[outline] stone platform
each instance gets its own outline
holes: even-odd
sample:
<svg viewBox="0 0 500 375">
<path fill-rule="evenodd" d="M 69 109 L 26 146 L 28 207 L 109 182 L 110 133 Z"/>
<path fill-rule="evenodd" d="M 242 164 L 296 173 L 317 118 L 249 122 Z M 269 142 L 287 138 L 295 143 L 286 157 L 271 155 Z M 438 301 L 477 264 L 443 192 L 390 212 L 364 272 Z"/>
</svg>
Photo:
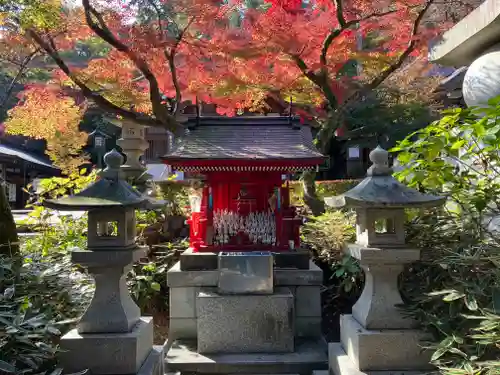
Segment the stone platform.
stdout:
<svg viewBox="0 0 500 375">
<path fill-rule="evenodd" d="M 295 351 L 291 353 L 279 353 L 239 354 L 201 354 L 197 352 L 196 340 L 180 340 L 167 344 L 166 357 L 166 373 L 172 373 L 179 372 L 183 374 L 191 373 L 202 374 L 308 374 L 315 370 L 327 370 L 328 364 L 327 343 L 322 339 L 295 339 Z"/>
<path fill-rule="evenodd" d="M 180 259 L 180 270 L 185 271 L 202 271 L 217 270 L 218 266 L 218 253 L 212 252 L 202 252 L 194 253 L 190 248 L 181 254 Z M 300 249 L 288 252 L 277 252 L 273 253 L 274 263 L 274 268 L 292 268 L 304 270 L 309 269 L 310 257 L 309 251 Z"/>
<path fill-rule="evenodd" d="M 215 292 L 202 290 L 196 298 L 198 343 L 198 352 L 203 353 L 281 353 L 294 351 L 294 298 L 289 288 L 281 287 L 273 295 L 221 295 Z"/>
<path fill-rule="evenodd" d="M 438 375 L 439 372 L 430 370 L 421 370 L 417 371 L 411 370 L 365 370 L 363 371 L 357 368 L 353 362 L 345 352 L 340 343 L 330 343 L 329 346 L 330 370 L 324 370 L 314 371 L 312 375 L 333 375 L 331 374 L 340 375 Z"/>
<path fill-rule="evenodd" d="M 196 339 L 198 320 L 196 301 L 197 297 L 202 289 L 216 291 L 218 286 L 219 270 L 191 271 L 182 271 L 180 261 L 167 272 L 167 282 L 170 289 L 170 327 L 169 336 L 172 340 L 181 339 Z M 320 295 L 323 282 L 323 272 L 311 261 L 308 269 L 274 269 L 274 284 L 275 288 L 285 287 L 290 290 L 294 298 L 294 314 L 295 338 L 301 337 L 318 338 L 322 337 L 321 326 L 321 299 Z"/>
</svg>

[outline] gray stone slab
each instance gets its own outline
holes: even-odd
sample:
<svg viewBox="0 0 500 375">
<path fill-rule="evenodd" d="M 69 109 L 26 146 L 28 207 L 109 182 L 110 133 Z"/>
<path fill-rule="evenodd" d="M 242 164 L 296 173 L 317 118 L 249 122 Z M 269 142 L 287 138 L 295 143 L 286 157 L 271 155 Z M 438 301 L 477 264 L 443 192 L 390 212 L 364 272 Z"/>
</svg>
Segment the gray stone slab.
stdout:
<svg viewBox="0 0 500 375">
<path fill-rule="evenodd" d="M 273 280 L 273 255 L 269 252 L 220 252 L 218 259 L 219 276 L 218 289 L 218 294 L 272 294 L 274 285 Z"/>
<path fill-rule="evenodd" d="M 200 353 L 263 353 L 292 352 L 294 348 L 294 299 L 292 293 L 287 288 L 278 288 L 273 295 L 222 295 L 209 291 L 200 291 L 196 299 L 197 319 L 197 329 L 198 349 Z"/>
<path fill-rule="evenodd" d="M 200 289 L 199 287 L 171 287 L 169 290 L 169 310 L 170 318 L 196 318 L 196 307 L 195 300 L 196 296 Z"/>
<path fill-rule="evenodd" d="M 142 317 L 134 328 L 132 332 L 115 334 L 79 334 L 75 329 L 63 336 L 60 342 L 60 346 L 61 352 L 59 356 L 60 362 L 66 373 L 73 373 L 88 369 L 92 375 L 125 374 L 136 374 L 150 353 L 153 346 L 153 319 L 149 317 Z"/>
<path fill-rule="evenodd" d="M 131 263 L 135 262 L 147 255 L 147 247 L 137 247 L 136 249 L 116 250 L 104 250 L 94 251 L 74 249 L 71 253 L 72 262 L 86 267 L 99 268 L 104 268 L 116 266 L 124 267 Z"/>
<path fill-rule="evenodd" d="M 136 375 L 165 375 L 164 362 L 164 354 L 163 346 L 153 346 L 149 354 Z"/>
<path fill-rule="evenodd" d="M 219 272 L 218 270 L 204 271 L 182 271 L 180 267 L 180 262 L 177 262 L 171 269 L 167 271 L 167 285 L 170 287 L 217 287 L 218 284 Z"/>
<path fill-rule="evenodd" d="M 343 349 L 340 343 L 331 343 L 328 345 L 329 349 L 329 371 L 313 371 L 313 375 L 438 375 L 439 372 L 426 370 L 416 371 L 401 370 L 383 371 L 360 371 L 349 358 L 345 351 Z"/>
<path fill-rule="evenodd" d="M 297 317 L 321 317 L 321 286 L 297 286 L 295 293 L 295 313 Z"/>
<path fill-rule="evenodd" d="M 299 374 L 309 373 L 314 370 L 326 370 L 328 365 L 327 352 L 327 346 L 324 340 L 296 340 L 294 353 L 286 353 L 238 354 L 201 354 L 197 352 L 196 341 L 175 341 L 166 354 L 167 371 L 172 372 L 179 371 L 183 373 L 214 374 Z"/>
<path fill-rule="evenodd" d="M 169 339 L 197 339 L 197 318 L 170 318 L 169 323 Z"/>
<path fill-rule="evenodd" d="M 359 260 L 361 264 L 365 264 L 369 265 L 374 264 L 405 264 L 420 260 L 420 250 L 402 247 L 392 248 L 382 248 L 384 249 L 366 247 L 358 244 L 348 244 L 347 249 L 347 253 L 353 257 Z"/>
<path fill-rule="evenodd" d="M 218 254 L 210 252 L 201 252 L 195 253 L 192 249 L 188 249 L 180 255 L 180 270 L 185 271 L 189 271 L 216 270 L 218 267 Z"/>
<path fill-rule="evenodd" d="M 341 334 L 340 332 L 342 346 L 352 362 L 354 366 L 362 371 L 409 370 L 422 370 L 433 369 L 429 364 L 431 352 L 423 350 L 424 340 L 429 339 L 425 334 L 417 330 L 368 330 L 364 328 L 350 315 L 342 315 L 340 322 Z"/>
<path fill-rule="evenodd" d="M 461 67 L 461 66 L 468 65 L 487 49 L 500 41 L 500 2 L 497 0 L 487 0 L 443 35 L 438 43 L 431 48 L 429 56 L 429 60 L 442 65 Z"/>
<path fill-rule="evenodd" d="M 304 337 L 309 338 L 318 338 L 322 337 L 322 329 L 321 324 L 322 320 L 321 316 L 319 317 L 295 317 L 295 337 L 300 337 L 300 338 Z"/>
<path fill-rule="evenodd" d="M 323 285 L 323 272 L 317 265 L 310 261 L 309 269 L 274 269 L 274 280 L 275 286 L 288 286 L 311 285 Z"/>
<path fill-rule="evenodd" d="M 292 252 L 280 252 L 274 253 L 274 264 L 275 268 L 286 268 L 305 269 L 309 269 L 310 265 L 310 256 L 309 251 L 299 249 Z"/>
<path fill-rule="evenodd" d="M 219 270 L 203 271 L 181 271 L 180 262 L 177 262 L 167 273 L 167 285 L 170 287 L 217 287 L 219 275 Z M 322 285 L 323 281 L 323 271 L 311 261 L 308 269 L 297 269 L 293 268 L 287 269 L 274 269 L 274 286 L 280 286 L 315 285 Z"/>
</svg>

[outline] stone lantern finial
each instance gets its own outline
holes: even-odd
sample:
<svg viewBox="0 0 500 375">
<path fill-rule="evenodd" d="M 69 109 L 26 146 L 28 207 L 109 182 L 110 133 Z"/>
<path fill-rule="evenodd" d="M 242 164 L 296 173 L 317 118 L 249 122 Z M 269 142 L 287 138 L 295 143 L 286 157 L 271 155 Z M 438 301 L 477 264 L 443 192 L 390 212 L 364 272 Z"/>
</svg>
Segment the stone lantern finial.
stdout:
<svg viewBox="0 0 500 375">
<path fill-rule="evenodd" d="M 104 155 L 104 161 L 106 168 L 100 172 L 100 176 L 104 178 L 115 180 L 124 179 L 124 176 L 121 167 L 124 161 L 124 157 L 115 149 L 114 149 Z"/>
<path fill-rule="evenodd" d="M 393 170 L 389 165 L 389 153 L 378 145 L 375 149 L 370 152 L 369 157 L 370 161 L 372 162 L 372 166 L 368 169 L 367 174 L 369 176 L 387 176 L 391 175 Z"/>
</svg>

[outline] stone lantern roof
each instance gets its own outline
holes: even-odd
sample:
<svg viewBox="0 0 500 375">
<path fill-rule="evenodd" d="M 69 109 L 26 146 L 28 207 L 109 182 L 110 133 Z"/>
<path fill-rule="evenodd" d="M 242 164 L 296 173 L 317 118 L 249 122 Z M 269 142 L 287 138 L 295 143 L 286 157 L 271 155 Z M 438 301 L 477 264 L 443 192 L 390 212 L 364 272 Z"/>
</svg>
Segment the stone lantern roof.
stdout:
<svg viewBox="0 0 500 375">
<path fill-rule="evenodd" d="M 123 156 L 115 149 L 104 155 L 104 161 L 107 167 L 100 173 L 100 179 L 82 191 L 74 195 L 57 199 L 46 200 L 44 204 L 46 207 L 59 210 L 89 210 L 107 208 L 117 208 L 121 207 L 128 208 L 141 208 L 146 206 L 150 203 L 150 199 L 146 196 L 142 194 L 125 181 L 120 168 L 124 161 Z"/>
<path fill-rule="evenodd" d="M 440 205 L 446 201 L 444 197 L 435 196 L 421 193 L 413 189 L 406 186 L 395 179 L 392 175 L 393 170 L 388 165 L 389 153 L 379 146 L 369 154 L 370 160 L 373 164 L 368 170 L 366 178 L 354 188 L 339 196 L 325 198 L 325 202 L 328 206 L 338 208 L 345 206 L 361 208 L 392 208 L 431 207 Z"/>
</svg>

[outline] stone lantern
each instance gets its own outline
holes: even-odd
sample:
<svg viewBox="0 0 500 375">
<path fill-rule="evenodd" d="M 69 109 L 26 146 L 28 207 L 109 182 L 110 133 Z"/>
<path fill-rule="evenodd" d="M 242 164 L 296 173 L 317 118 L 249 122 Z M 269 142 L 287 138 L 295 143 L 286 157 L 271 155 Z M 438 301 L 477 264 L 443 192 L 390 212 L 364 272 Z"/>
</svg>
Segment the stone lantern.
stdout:
<svg viewBox="0 0 500 375">
<path fill-rule="evenodd" d="M 72 250 L 72 261 L 76 264 L 86 267 L 95 280 L 95 291 L 92 301 L 78 323 L 76 328 L 61 338 L 61 362 L 66 372 L 75 372 L 87 369 L 93 374 L 136 374 L 152 351 L 153 337 L 153 323 L 151 317 L 141 317 L 140 310 L 129 294 L 126 283 L 126 275 L 134 263 L 146 254 L 146 249 L 139 247 L 135 244 L 136 229 L 135 210 L 146 206 L 149 199 L 123 180 L 122 155 L 115 149 L 104 156 L 105 169 L 101 172 L 99 180 L 82 191 L 72 196 L 46 201 L 44 206 L 59 210 L 88 210 L 88 241 L 86 250 L 76 249 Z"/>
<path fill-rule="evenodd" d="M 422 370 L 429 366 L 429 358 L 421 349 L 422 332 L 413 329 L 414 322 L 403 315 L 397 306 L 403 303 L 398 288 L 398 276 L 402 272 L 404 265 L 419 260 L 420 250 L 406 247 L 404 225 L 406 208 L 420 208 L 437 206 L 444 203 L 445 198 L 423 194 L 400 183 L 392 177 L 392 169 L 388 164 L 388 152 L 378 147 L 369 154 L 372 165 L 369 169 L 366 178 L 357 186 L 339 197 L 326 198 L 325 203 L 332 207 L 351 207 L 355 209 L 357 218 L 356 225 L 357 232 L 356 243 L 347 245 L 347 253 L 357 259 L 365 272 L 365 286 L 361 296 L 352 309 L 352 315 L 342 315 L 341 320 L 341 344 L 331 344 L 330 353 L 332 371 L 337 374 L 349 372 Z"/>
<path fill-rule="evenodd" d="M 151 177 L 146 174 L 147 168 L 142 164 L 141 159 L 147 149 L 148 149 L 149 145 L 145 138 L 145 127 L 130 120 L 121 119 L 122 134 L 120 139 L 118 139 L 117 143 L 121 148 L 126 157 L 126 163 L 121 167 L 125 172 L 125 178 L 131 178 L 140 181 L 145 181 Z"/>
</svg>

